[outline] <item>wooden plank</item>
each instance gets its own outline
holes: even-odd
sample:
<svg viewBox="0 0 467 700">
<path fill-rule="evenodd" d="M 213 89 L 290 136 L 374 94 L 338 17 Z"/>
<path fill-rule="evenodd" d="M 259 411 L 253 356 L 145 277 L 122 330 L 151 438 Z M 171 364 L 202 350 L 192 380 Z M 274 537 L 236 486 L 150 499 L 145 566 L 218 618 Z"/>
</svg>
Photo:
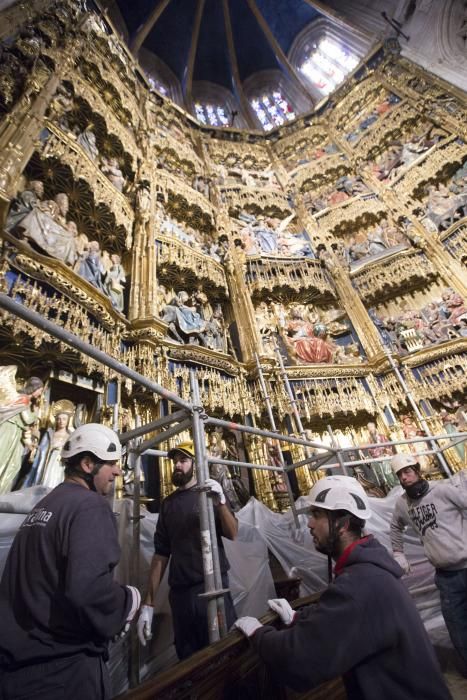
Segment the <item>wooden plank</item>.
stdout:
<svg viewBox="0 0 467 700">
<path fill-rule="evenodd" d="M 304 693 L 296 693 L 277 684 L 248 642 L 239 632 L 233 631 L 223 639 L 198 652 L 188 659 L 149 679 L 136 688 L 118 696 L 117 700 L 247 700 L 327 700 L 343 700 L 347 697 L 341 679 L 336 679 Z M 292 607 L 297 608 L 317 601 L 319 595 L 314 595 L 296 602 Z M 277 624 L 277 615 L 269 614 L 261 619 L 266 624 Z"/>
</svg>

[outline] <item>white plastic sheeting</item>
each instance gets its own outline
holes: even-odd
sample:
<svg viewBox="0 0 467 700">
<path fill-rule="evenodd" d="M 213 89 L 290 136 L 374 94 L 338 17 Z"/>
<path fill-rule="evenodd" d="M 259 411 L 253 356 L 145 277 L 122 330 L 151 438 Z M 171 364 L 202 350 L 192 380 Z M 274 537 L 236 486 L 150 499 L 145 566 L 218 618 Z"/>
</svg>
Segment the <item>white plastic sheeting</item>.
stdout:
<svg viewBox="0 0 467 700">
<path fill-rule="evenodd" d="M 323 589 L 327 584 L 327 559 L 314 550 L 305 515 L 299 515 L 300 528 L 296 530 L 290 510 L 283 514 L 274 513 L 253 497 L 237 515 L 239 522 L 239 538 L 234 542 L 224 541 L 225 550 L 231 566 L 229 577 L 232 594 L 238 615 L 262 616 L 267 610 L 267 599 L 276 596 L 268 561 L 268 549 L 275 555 L 288 575 L 302 578 L 301 594 L 306 595 Z M 404 578 L 428 629 L 433 630 L 443 625 L 439 604 L 439 597 L 433 582 L 434 570 L 425 558 L 423 549 L 415 533 L 406 531 L 406 553 L 412 565 L 412 573 Z M 174 653 L 166 574 L 157 597 L 153 639 L 141 652 L 141 677 L 167 667 L 177 661 Z M 14 510 L 27 511 L 50 490 L 43 487 L 34 487 L 0 497 L 1 509 L 12 511 L 0 514 L 0 574 L 15 533 L 24 518 L 24 514 L 15 514 Z M 372 513 L 367 525 L 367 531 L 373 534 L 390 550 L 389 525 L 395 501 L 403 491 L 398 485 L 383 499 L 370 498 Z M 118 513 L 119 535 L 123 555 L 115 576 L 122 583 L 129 583 L 132 546 L 131 501 L 124 500 L 115 502 L 115 509 Z M 147 512 L 143 506 L 142 511 L 139 582 L 144 593 L 153 551 L 153 536 L 158 516 Z M 127 663 L 122 663 L 122 658 L 128 659 L 129 640 L 127 639 L 112 646 L 110 664 L 114 692 L 119 693 L 127 687 Z M 302 508 L 306 502 L 302 497 L 296 503 L 297 508 Z M 465 479 L 464 473 L 452 479 Z"/>
</svg>

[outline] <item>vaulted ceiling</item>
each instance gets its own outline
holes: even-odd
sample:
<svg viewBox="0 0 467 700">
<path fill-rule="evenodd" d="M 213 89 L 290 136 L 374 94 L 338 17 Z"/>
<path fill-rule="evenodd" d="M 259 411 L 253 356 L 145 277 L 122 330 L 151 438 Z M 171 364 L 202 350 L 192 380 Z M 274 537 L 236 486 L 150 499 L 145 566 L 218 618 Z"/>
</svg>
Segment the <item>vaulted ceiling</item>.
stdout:
<svg viewBox="0 0 467 700">
<path fill-rule="evenodd" d="M 262 70 L 283 68 L 280 54 L 287 55 L 294 40 L 300 32 L 322 14 L 308 0 L 115 0 L 128 30 L 129 44 L 137 50 L 139 45 L 154 54 L 168 66 L 185 89 L 187 80 L 214 82 L 231 90 L 233 86 L 233 61 L 237 62 L 239 77 L 243 83 L 250 75 Z M 229 25 L 232 33 L 234 52 L 229 52 Z M 265 32 L 262 19 L 269 30 Z"/>
</svg>

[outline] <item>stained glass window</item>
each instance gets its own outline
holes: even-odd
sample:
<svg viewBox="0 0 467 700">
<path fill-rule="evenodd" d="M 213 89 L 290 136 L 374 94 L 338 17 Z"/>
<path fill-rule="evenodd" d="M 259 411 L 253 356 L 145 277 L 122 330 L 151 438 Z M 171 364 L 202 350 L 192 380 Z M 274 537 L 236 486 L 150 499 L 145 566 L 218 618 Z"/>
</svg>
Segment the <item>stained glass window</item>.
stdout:
<svg viewBox="0 0 467 700">
<path fill-rule="evenodd" d="M 151 76 L 147 76 L 151 88 L 157 90 L 161 95 L 166 96 L 168 95 L 168 88 L 159 80 Z"/>
<path fill-rule="evenodd" d="M 208 124 L 214 126 L 221 127 L 229 125 L 229 120 L 225 113 L 224 107 L 208 103 L 203 104 L 198 102 L 199 103 L 195 103 L 195 107 L 196 119 L 203 124 Z"/>
<path fill-rule="evenodd" d="M 280 126 L 286 122 L 295 119 L 296 116 L 292 107 L 279 90 L 275 90 L 270 94 L 266 93 L 250 101 L 261 124 L 266 131 L 270 130 L 276 126 Z"/>
<path fill-rule="evenodd" d="M 305 61 L 300 65 L 300 70 L 323 95 L 327 95 L 335 89 L 344 80 L 346 75 L 358 65 L 359 61 L 358 57 L 332 39 L 326 37 L 321 39 L 319 43 Z"/>
</svg>

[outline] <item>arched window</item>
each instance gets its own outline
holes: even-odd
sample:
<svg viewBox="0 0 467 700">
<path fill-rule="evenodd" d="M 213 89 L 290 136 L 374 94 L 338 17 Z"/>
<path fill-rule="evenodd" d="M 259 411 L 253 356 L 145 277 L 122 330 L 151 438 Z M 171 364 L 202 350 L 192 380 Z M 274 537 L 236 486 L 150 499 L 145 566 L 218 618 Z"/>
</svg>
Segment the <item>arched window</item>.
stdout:
<svg viewBox="0 0 467 700">
<path fill-rule="evenodd" d="M 151 76 L 147 76 L 151 88 L 157 90 L 161 96 L 169 96 L 169 91 L 167 87 L 159 80 Z"/>
<path fill-rule="evenodd" d="M 195 112 L 197 120 L 203 124 L 219 127 L 229 126 L 229 120 L 225 113 L 224 107 L 210 103 L 195 102 Z"/>
<path fill-rule="evenodd" d="M 296 115 L 291 105 L 285 98 L 280 90 L 275 90 L 268 94 L 265 93 L 260 96 L 251 99 L 251 104 L 256 114 L 264 129 L 268 131 L 275 127 L 283 124 L 296 118 Z"/>
<path fill-rule="evenodd" d="M 299 67 L 300 70 L 313 85 L 322 95 L 326 95 L 333 91 L 358 64 L 360 60 L 358 56 L 332 38 L 324 36 L 314 48 L 307 58 L 303 61 Z"/>
</svg>

